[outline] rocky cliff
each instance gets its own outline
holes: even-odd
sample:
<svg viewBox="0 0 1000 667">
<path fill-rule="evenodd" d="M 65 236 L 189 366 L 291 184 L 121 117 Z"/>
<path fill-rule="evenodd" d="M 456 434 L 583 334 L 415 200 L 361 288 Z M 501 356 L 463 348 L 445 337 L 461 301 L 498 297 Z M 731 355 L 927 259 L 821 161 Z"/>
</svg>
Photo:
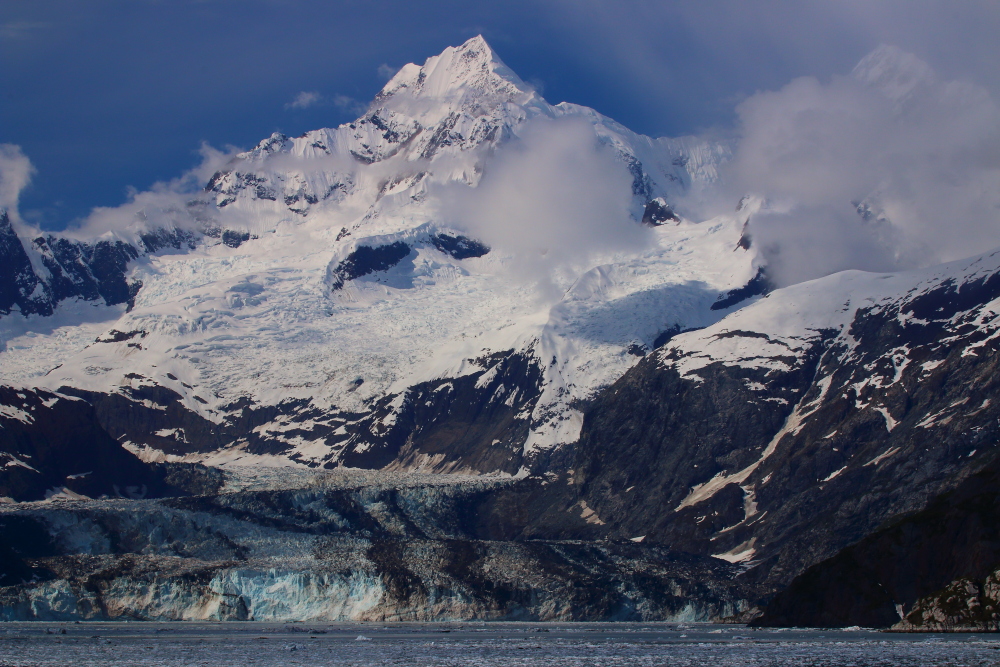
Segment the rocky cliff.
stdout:
<svg viewBox="0 0 1000 667">
<path fill-rule="evenodd" d="M 829 626 L 863 625 L 911 631 L 972 630 L 997 630 L 996 598 L 997 588 L 995 573 L 1000 560 L 1000 509 L 996 492 L 1000 485 L 1000 467 L 994 454 L 980 471 L 970 476 L 955 488 L 933 499 L 924 509 L 895 520 L 829 559 L 810 567 L 773 599 L 757 623 L 762 625 Z"/>
</svg>

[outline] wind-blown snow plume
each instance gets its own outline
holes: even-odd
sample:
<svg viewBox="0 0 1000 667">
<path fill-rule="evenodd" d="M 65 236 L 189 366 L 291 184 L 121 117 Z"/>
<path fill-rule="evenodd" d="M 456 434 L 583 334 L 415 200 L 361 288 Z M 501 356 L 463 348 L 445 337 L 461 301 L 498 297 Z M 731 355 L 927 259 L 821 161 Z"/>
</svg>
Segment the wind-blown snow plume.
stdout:
<svg viewBox="0 0 1000 667">
<path fill-rule="evenodd" d="M 607 148 L 598 143 L 592 125 L 581 120 L 538 118 L 527 124 L 516 141 L 506 145 L 486 165 L 478 187 L 449 186 L 442 196 L 447 215 L 454 225 L 515 256 L 532 278 L 539 278 L 556 266 L 582 263 L 597 254 L 637 248 L 648 241 L 647 231 L 629 217 L 631 178 L 624 164 Z"/>
<path fill-rule="evenodd" d="M 306 109 L 322 101 L 322 96 L 317 91 L 303 91 L 298 93 L 294 99 L 290 102 L 285 104 L 285 109 Z"/>
<path fill-rule="evenodd" d="M 772 277 L 784 285 L 850 268 L 880 271 L 909 268 L 966 256 L 1000 243 L 1000 112 L 986 90 L 968 82 L 940 80 L 926 63 L 893 47 L 882 46 L 864 58 L 849 76 L 839 76 L 824 84 L 812 77 L 796 79 L 778 91 L 757 93 L 738 107 L 742 135 L 731 167 L 733 187 L 765 196 L 768 203 L 751 223 L 754 236 L 766 253 Z"/>
<path fill-rule="evenodd" d="M 12 219 L 20 220 L 17 209 L 20 192 L 27 186 L 35 170 L 28 157 L 24 155 L 20 147 L 12 144 L 0 144 L 0 209 L 7 209 Z"/>
</svg>

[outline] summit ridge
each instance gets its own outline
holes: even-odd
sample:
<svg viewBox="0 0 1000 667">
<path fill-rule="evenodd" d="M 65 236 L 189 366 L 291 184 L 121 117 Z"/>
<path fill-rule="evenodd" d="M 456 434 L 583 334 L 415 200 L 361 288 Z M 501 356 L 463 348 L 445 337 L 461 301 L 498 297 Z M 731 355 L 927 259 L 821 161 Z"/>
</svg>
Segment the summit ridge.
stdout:
<svg viewBox="0 0 1000 667">
<path fill-rule="evenodd" d="M 532 90 L 508 67 L 500 59 L 482 36 L 478 35 L 470 39 L 460 46 L 446 48 L 441 54 L 428 58 L 424 65 L 408 64 L 403 66 L 390 80 L 375 98 L 375 104 L 404 93 L 414 97 L 437 100 L 442 100 L 461 93 L 510 101 L 516 101 L 532 94 Z"/>
</svg>

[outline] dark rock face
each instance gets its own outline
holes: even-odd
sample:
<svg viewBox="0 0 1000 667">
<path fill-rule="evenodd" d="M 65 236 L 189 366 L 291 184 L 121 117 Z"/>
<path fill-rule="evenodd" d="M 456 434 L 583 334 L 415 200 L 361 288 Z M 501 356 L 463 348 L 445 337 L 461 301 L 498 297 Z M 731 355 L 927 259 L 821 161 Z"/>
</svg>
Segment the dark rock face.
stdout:
<svg viewBox="0 0 1000 667">
<path fill-rule="evenodd" d="M 6 211 L 0 214 L 0 315 L 9 314 L 15 306 L 22 314 L 51 315 L 62 300 L 76 298 L 90 301 L 103 300 L 106 305 L 133 303 L 142 282 L 130 282 L 127 277 L 130 263 L 142 255 L 169 248 L 179 249 L 196 247 L 197 240 L 193 233 L 176 230 L 158 230 L 140 234 L 141 249 L 121 240 L 84 242 L 50 235 L 36 237 L 27 250 L 14 231 Z M 35 255 L 45 270 L 40 274 L 36 272 L 29 257 L 29 251 Z"/>
<path fill-rule="evenodd" d="M 995 455 L 984 470 L 967 478 L 957 488 L 934 499 L 924 510 L 893 522 L 832 557 L 809 568 L 771 601 L 756 625 L 771 626 L 834 627 L 855 625 L 887 627 L 900 622 L 901 629 L 916 630 L 965 629 L 996 629 L 999 591 L 995 572 L 1000 563 L 1000 466 Z"/>
<path fill-rule="evenodd" d="M 632 187 L 632 192 L 634 196 L 641 197 L 645 200 L 649 200 L 651 196 L 653 187 L 652 182 L 648 174 L 644 170 L 642 163 L 635 157 L 629 153 L 621 152 L 619 157 L 625 164 L 633 178 Z"/>
<path fill-rule="evenodd" d="M 409 245 L 401 241 L 376 247 L 361 245 L 330 271 L 329 277 L 331 289 L 336 290 L 342 289 L 346 282 L 373 273 L 390 269 L 398 264 L 412 252 Z"/>
<path fill-rule="evenodd" d="M 653 341 L 653 350 L 658 349 L 666 344 L 678 334 L 698 330 L 698 328 L 688 328 L 682 329 L 679 324 L 675 324 L 675 325 L 659 333 Z"/>
<path fill-rule="evenodd" d="M 712 537 L 719 531 L 744 519 L 744 494 L 736 484 L 713 499 L 710 506 L 689 507 L 680 512 L 674 512 L 696 484 L 726 470 L 743 469 L 757 460 L 812 380 L 817 356 L 808 357 L 780 378 L 768 379 L 763 371 L 717 365 L 698 371 L 704 382 L 681 378 L 675 370 L 663 370 L 658 355 L 649 355 L 601 395 L 586 414 L 573 473 L 573 502 L 584 501 L 607 526 L 590 525 L 590 535 L 607 534 L 621 540 L 645 535 L 645 540 L 663 543 L 684 551 L 713 553 Z M 770 380 L 767 395 L 751 390 L 751 383 Z"/>
<path fill-rule="evenodd" d="M 222 232 L 222 242 L 229 247 L 233 248 L 237 248 L 245 242 L 251 239 L 251 236 L 249 232 L 240 232 L 226 229 Z"/>
<path fill-rule="evenodd" d="M 39 281 L 32 268 L 30 260 L 12 226 L 7 211 L 0 211 L 0 315 L 10 313 L 15 306 L 24 314 L 38 313 L 51 314 L 51 309 L 43 295 L 37 292 Z"/>
<path fill-rule="evenodd" d="M 749 250 L 752 246 L 752 236 L 749 230 L 749 220 L 744 224 L 741 236 L 735 249 Z M 740 207 L 736 210 L 739 211 Z"/>
<path fill-rule="evenodd" d="M 398 265 L 413 252 L 413 247 L 402 241 L 397 241 L 392 243 L 374 247 L 366 245 L 360 245 L 343 260 L 328 269 L 328 281 L 333 291 L 340 290 L 349 281 L 379 272 L 386 271 Z M 480 242 L 461 235 L 453 235 L 442 233 L 430 236 L 430 243 L 438 250 L 459 260 L 483 256 L 491 250 L 488 246 Z"/>
<path fill-rule="evenodd" d="M 763 268 L 760 268 L 754 277 L 746 285 L 729 291 L 725 296 L 721 296 L 711 307 L 712 310 L 723 310 L 738 304 L 755 296 L 765 295 L 771 292 L 774 288 L 770 281 L 767 277 Z M 741 245 L 744 238 L 741 236 Z"/>
<path fill-rule="evenodd" d="M 756 492 L 761 510 L 792 492 L 797 497 L 784 501 L 800 515 L 815 512 L 814 527 L 793 536 L 788 527 L 782 529 L 791 539 L 768 576 L 777 581 L 863 537 L 894 516 L 922 508 L 933 496 L 952 488 L 991 459 L 1000 436 L 996 370 L 1000 355 L 988 332 L 977 325 L 983 306 L 1000 294 L 1000 281 L 994 276 L 957 289 L 946 282 L 887 308 L 860 310 L 846 336 L 841 336 L 824 354 L 817 372 L 817 381 L 830 377 L 827 391 L 818 386 L 805 400 L 816 400 L 817 406 L 789 444 L 790 456 L 772 471 L 773 479 L 799 480 L 778 486 L 772 483 Z M 979 298 L 957 305 L 952 292 L 976 291 Z M 924 305 L 949 303 L 932 314 Z M 796 514 L 775 513 L 775 520 L 792 519 Z M 927 320 L 910 320 L 919 310 Z"/>
<path fill-rule="evenodd" d="M 365 418 L 344 451 L 343 465 L 367 468 L 381 468 L 389 465 L 409 467 L 421 466 L 440 471 L 460 470 L 517 472 L 523 463 L 522 444 L 527 436 L 530 424 L 527 417 L 540 395 L 542 372 L 535 358 L 510 351 L 493 355 L 476 361 L 485 370 L 462 377 L 418 384 L 408 390 L 402 406 L 391 425 L 385 426 L 389 406 L 395 397 L 384 398 L 369 417 Z"/>
<path fill-rule="evenodd" d="M 290 212 L 300 215 L 306 215 L 313 204 L 347 193 L 353 186 L 350 174 L 343 174 L 340 180 L 328 185 L 325 190 L 314 190 L 310 184 L 267 172 L 256 173 L 261 161 L 278 153 L 287 152 L 293 144 L 288 137 L 280 133 L 274 133 L 251 150 L 231 160 L 226 169 L 215 172 L 205 185 L 204 192 L 212 197 L 214 206 L 224 208 L 234 203 L 243 195 L 252 201 L 281 202 Z M 327 154 L 331 152 L 323 142 L 320 132 L 310 146 Z M 355 154 L 360 161 L 371 163 L 372 159 L 361 154 Z M 243 235 L 243 231 L 231 230 L 232 234 Z M 219 238 L 222 230 L 216 229 L 215 238 Z M 228 240 L 235 242 L 240 237 L 234 236 Z M 367 118 L 363 124 L 368 124 L 371 120 Z M 197 202 L 202 206 L 206 202 Z"/>
<path fill-rule="evenodd" d="M 247 190 L 251 192 L 254 199 L 276 201 L 277 195 L 274 189 L 266 178 L 252 173 L 234 172 L 216 173 L 206 187 L 207 191 L 217 192 L 216 204 L 220 209 L 236 201 L 237 194 L 242 190 Z"/>
<path fill-rule="evenodd" d="M 165 229 L 161 228 L 140 233 L 139 237 L 146 254 L 166 249 L 183 250 L 191 250 L 197 247 L 199 240 L 198 235 L 193 232 L 177 229 Z M 192 202 L 192 206 L 196 203 Z"/>
<path fill-rule="evenodd" d="M 222 229 L 218 227 L 211 227 L 205 230 L 205 235 L 211 238 L 219 239 L 227 246 L 233 248 L 237 248 L 249 240 L 259 238 L 255 235 L 253 235 L 246 231 L 240 230 Z"/>
<path fill-rule="evenodd" d="M 51 298 L 53 305 L 64 299 L 79 296 L 87 300 L 103 299 L 107 306 L 127 302 L 131 297 L 126 276 L 129 262 L 137 258 L 140 253 L 135 247 L 120 241 L 100 241 L 89 244 L 51 237 L 40 237 L 33 242 L 35 247 L 41 255 L 43 263 L 51 274 Z"/>
<path fill-rule="evenodd" d="M 982 581 L 965 578 L 958 579 L 939 591 L 920 599 L 902 621 L 893 626 L 892 630 L 910 632 L 1000 632 L 1000 569 Z"/>
<path fill-rule="evenodd" d="M 431 241 L 435 248 L 459 260 L 476 257 L 480 257 L 485 255 L 490 251 L 489 247 L 482 243 L 461 235 L 454 236 L 442 233 L 431 237 Z"/>
<path fill-rule="evenodd" d="M 674 212 L 662 199 L 654 199 L 646 203 L 641 222 L 651 226 L 658 226 L 663 224 L 668 221 L 679 221 L 679 217 Z"/>
<path fill-rule="evenodd" d="M 276 446 L 265 437 L 257 438 L 252 430 L 269 422 L 282 414 L 299 412 L 305 407 L 305 401 L 289 401 L 276 406 L 260 407 L 245 401 L 229 406 L 227 418 L 220 424 L 208 420 L 185 406 L 181 394 L 137 376 L 130 385 L 120 387 L 118 392 L 106 394 L 85 391 L 69 387 L 60 388 L 60 393 L 86 401 L 93 406 L 95 417 L 104 430 L 138 446 L 149 446 L 171 455 L 182 456 L 197 452 L 208 452 L 223 448 L 236 442 L 256 445 L 255 452 Z M 169 432 L 173 435 L 157 435 L 158 432 Z M 140 334 L 129 340 L 142 340 Z M 129 334 L 118 332 L 119 337 Z"/>
<path fill-rule="evenodd" d="M 515 473 L 524 463 L 521 447 L 530 427 L 529 416 L 540 394 L 542 373 L 535 357 L 508 351 L 472 361 L 482 369 L 464 377 L 421 383 L 409 388 L 403 396 L 389 395 L 374 403 L 369 411 L 359 413 L 320 409 L 305 400 L 289 400 L 273 406 L 259 406 L 246 399 L 223 408 L 226 417 L 218 424 L 185 407 L 181 394 L 139 376 L 111 395 L 63 387 L 61 393 L 89 402 L 102 429 L 138 446 L 145 445 L 175 456 L 214 451 L 236 444 L 245 446 L 249 454 L 284 454 L 290 451 L 296 438 L 322 439 L 329 448 L 328 467 L 335 465 L 334 458 L 346 466 L 372 468 L 417 466 L 436 471 L 460 470 Z M 141 341 L 145 333 L 112 331 L 96 342 Z M 288 423 L 275 435 L 262 428 L 282 416 Z"/>
<path fill-rule="evenodd" d="M 459 114 L 451 113 L 438 125 L 434 129 L 425 149 L 421 152 L 421 158 L 426 160 L 434 157 L 441 148 L 463 142 L 463 137 L 453 129 L 460 118 Z"/>
<path fill-rule="evenodd" d="M 95 343 L 113 343 L 145 338 L 149 333 L 142 330 L 123 332 L 116 329 L 113 329 L 95 339 Z"/>
<path fill-rule="evenodd" d="M 396 114 L 384 108 L 374 110 L 350 126 L 357 131 L 355 136 L 360 138 L 364 136 L 366 131 L 366 125 L 370 125 L 379 131 L 384 142 L 374 146 L 369 146 L 362 143 L 360 152 L 354 152 L 356 158 L 365 163 L 373 163 L 387 158 L 393 155 L 422 129 L 419 124 L 411 120 L 401 123 Z"/>
<path fill-rule="evenodd" d="M 84 401 L 64 395 L 38 390 L 21 390 L 0 386 L 0 405 L 5 408 L 0 417 L 0 495 L 22 501 L 43 499 L 48 492 L 64 490 L 90 497 L 153 497 L 178 493 L 178 488 L 166 480 L 167 470 L 144 463 L 127 451 L 100 426 L 92 406 Z"/>
</svg>

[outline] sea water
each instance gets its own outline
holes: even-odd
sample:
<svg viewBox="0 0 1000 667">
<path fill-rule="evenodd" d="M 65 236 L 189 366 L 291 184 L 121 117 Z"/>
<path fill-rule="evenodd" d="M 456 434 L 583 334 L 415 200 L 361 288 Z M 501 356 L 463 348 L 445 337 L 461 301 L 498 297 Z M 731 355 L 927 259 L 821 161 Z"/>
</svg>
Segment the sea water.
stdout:
<svg viewBox="0 0 1000 667">
<path fill-rule="evenodd" d="M 699 667 L 756 666 L 975 666 L 1000 664 L 1000 634 L 894 634 L 862 629 L 758 630 L 737 626 L 641 623 L 587 624 L 512 623 L 382 623 L 326 624 L 93 622 L 75 623 L 0 623 L 0 667 L 117 665 L 128 666 L 249 666 L 312 665 L 368 666 L 383 665 L 456 666 L 562 666 L 671 665 Z"/>
</svg>

